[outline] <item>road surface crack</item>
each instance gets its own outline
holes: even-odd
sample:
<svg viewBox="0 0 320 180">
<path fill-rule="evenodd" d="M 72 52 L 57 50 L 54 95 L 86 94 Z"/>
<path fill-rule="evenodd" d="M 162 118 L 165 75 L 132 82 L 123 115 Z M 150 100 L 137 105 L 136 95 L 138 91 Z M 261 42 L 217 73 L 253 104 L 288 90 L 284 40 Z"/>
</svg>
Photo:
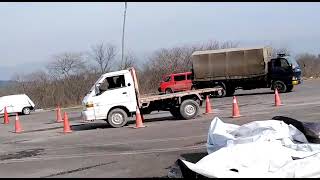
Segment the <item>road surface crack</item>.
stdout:
<svg viewBox="0 0 320 180">
<path fill-rule="evenodd" d="M 86 170 L 97 167 L 110 164 L 115 163 L 118 161 L 113 161 L 111 162 L 105 163 L 101 163 L 96 165 L 84 167 L 75 169 L 74 170 L 64 171 L 57 173 L 46 176 L 40 177 L 41 178 L 53 177 L 54 176 L 63 175 L 72 173 Z"/>
</svg>

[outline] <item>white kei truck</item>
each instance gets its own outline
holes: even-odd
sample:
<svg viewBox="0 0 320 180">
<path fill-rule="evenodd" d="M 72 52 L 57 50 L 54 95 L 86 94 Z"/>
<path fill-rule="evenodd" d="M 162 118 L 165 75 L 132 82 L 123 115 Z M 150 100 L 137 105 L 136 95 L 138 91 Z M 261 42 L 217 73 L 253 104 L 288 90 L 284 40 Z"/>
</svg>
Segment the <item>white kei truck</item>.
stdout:
<svg viewBox="0 0 320 180">
<path fill-rule="evenodd" d="M 84 121 L 104 120 L 113 127 L 118 128 L 126 125 L 129 117 L 133 117 L 136 113 L 138 107 L 142 115 L 143 114 L 149 114 L 153 111 L 168 111 L 177 119 L 191 119 L 196 117 L 199 113 L 200 105 L 201 107 L 206 96 L 218 91 L 221 91 L 221 88 L 209 88 L 179 92 L 168 94 L 144 95 L 140 95 L 138 82 L 135 70 L 134 68 L 129 68 L 127 69 L 103 74 L 95 83 L 82 101 L 83 108 L 82 117 Z"/>
</svg>

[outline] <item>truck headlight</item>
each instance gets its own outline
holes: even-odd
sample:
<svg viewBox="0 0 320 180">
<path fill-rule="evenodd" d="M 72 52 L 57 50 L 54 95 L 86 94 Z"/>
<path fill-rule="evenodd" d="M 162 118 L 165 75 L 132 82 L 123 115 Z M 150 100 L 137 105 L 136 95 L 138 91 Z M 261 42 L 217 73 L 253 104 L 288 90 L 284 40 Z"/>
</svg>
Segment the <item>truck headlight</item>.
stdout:
<svg viewBox="0 0 320 180">
<path fill-rule="evenodd" d="M 86 103 L 85 107 L 88 108 L 94 107 L 93 103 Z"/>
</svg>

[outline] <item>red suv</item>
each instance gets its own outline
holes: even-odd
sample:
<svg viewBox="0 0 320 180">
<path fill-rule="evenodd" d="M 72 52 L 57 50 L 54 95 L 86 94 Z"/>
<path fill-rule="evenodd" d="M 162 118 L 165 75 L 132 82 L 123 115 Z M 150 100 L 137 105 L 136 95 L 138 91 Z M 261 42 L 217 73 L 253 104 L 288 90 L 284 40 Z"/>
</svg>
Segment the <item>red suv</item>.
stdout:
<svg viewBox="0 0 320 180">
<path fill-rule="evenodd" d="M 191 78 L 192 72 L 183 72 L 185 73 L 180 73 L 167 75 L 163 77 L 163 79 L 160 84 L 160 87 L 158 88 L 159 92 L 171 93 L 179 91 L 191 90 L 192 86 L 192 82 Z"/>
</svg>

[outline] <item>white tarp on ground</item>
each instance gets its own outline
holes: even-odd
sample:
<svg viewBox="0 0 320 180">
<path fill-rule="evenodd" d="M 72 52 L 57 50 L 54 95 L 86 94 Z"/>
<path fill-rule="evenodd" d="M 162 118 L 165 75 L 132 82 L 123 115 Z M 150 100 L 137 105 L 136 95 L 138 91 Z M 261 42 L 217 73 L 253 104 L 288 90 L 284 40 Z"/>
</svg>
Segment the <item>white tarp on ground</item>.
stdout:
<svg viewBox="0 0 320 180">
<path fill-rule="evenodd" d="M 211 123 L 208 134 L 207 147 L 208 155 L 203 158 L 195 164 L 184 160 L 181 161 L 191 170 L 206 177 L 230 178 L 257 177 L 320 177 L 320 144 L 312 144 L 308 142 L 304 134 L 295 127 L 278 120 L 255 121 L 239 126 L 222 122 L 219 118 L 215 117 Z"/>
</svg>

